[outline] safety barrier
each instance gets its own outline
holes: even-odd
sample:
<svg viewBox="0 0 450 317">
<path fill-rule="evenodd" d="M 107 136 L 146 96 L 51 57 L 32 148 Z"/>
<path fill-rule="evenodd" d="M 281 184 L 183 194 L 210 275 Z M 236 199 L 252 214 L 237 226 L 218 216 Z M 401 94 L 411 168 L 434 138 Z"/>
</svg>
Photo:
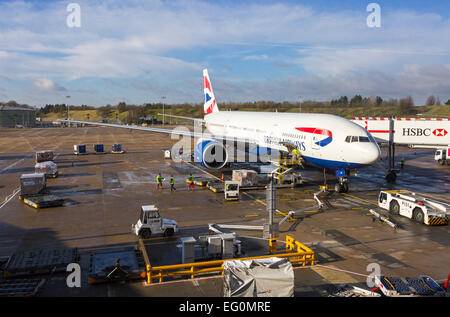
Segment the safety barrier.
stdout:
<svg viewBox="0 0 450 317">
<path fill-rule="evenodd" d="M 243 258 L 238 258 L 218 260 L 171 265 L 152 267 L 148 261 L 146 266 L 147 278 L 147 283 L 151 284 L 155 278 L 160 283 L 162 283 L 164 278 L 173 277 L 187 276 L 192 279 L 198 274 L 212 273 L 223 274 L 223 265 L 225 261 L 238 260 L 242 261 L 245 260 L 261 259 L 275 257 L 284 258 L 288 258 L 293 265 L 301 265 L 303 266 L 315 264 L 315 253 L 310 249 L 287 234 L 286 239 L 286 252 L 284 253 L 259 256 Z"/>
</svg>

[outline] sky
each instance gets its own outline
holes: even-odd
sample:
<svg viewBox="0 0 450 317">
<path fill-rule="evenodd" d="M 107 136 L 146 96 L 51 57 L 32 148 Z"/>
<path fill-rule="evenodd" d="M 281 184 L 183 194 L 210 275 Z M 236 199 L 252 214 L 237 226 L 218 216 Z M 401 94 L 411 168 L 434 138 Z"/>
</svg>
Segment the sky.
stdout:
<svg viewBox="0 0 450 317">
<path fill-rule="evenodd" d="M 367 20 L 374 11 L 366 9 L 372 1 L 355 0 L 261 1 L 142 0 L 38 1 L 0 0 L 0 101 L 12 100 L 38 107 L 54 103 L 85 104 L 94 106 L 115 105 L 122 101 L 132 104 L 159 102 L 172 103 L 201 103 L 203 99 L 202 68 L 208 68 L 217 102 L 238 102 L 264 100 L 285 101 L 325 100 L 358 94 L 369 97 L 378 95 L 385 99 L 412 96 L 416 105 L 423 104 L 429 95 L 435 95 L 444 102 L 450 99 L 450 1 L 407 0 L 376 1 L 380 8 L 379 27 L 371 27 Z M 77 4 L 79 10 L 70 7 L 71 2 Z"/>
</svg>

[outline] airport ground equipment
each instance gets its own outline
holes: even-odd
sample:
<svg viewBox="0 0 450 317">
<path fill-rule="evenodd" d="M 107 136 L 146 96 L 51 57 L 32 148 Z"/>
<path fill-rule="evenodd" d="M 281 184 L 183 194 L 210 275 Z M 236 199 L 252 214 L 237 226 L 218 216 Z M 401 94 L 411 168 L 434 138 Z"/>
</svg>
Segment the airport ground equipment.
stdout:
<svg viewBox="0 0 450 317">
<path fill-rule="evenodd" d="M 434 157 L 435 161 L 441 165 L 450 165 L 450 147 L 446 147 L 448 148 L 437 149 Z"/>
<path fill-rule="evenodd" d="M 90 259 L 88 281 L 89 284 L 94 284 L 98 283 L 122 281 L 128 280 L 145 278 L 145 265 L 143 257 L 140 251 L 136 249 L 130 250 L 122 250 L 94 253 L 90 255 Z"/>
<path fill-rule="evenodd" d="M 40 162 L 36 163 L 35 168 L 35 173 L 43 173 L 48 178 L 56 178 L 58 175 L 58 171 L 57 166 L 54 162 L 50 161 L 43 161 L 45 162 Z"/>
<path fill-rule="evenodd" d="M 116 143 L 112 145 L 112 149 L 111 153 L 116 154 L 122 154 L 126 152 L 123 149 L 122 144 L 121 144 Z"/>
<path fill-rule="evenodd" d="M 224 194 L 224 199 L 227 200 L 239 200 L 239 182 L 235 181 L 225 181 Z"/>
<path fill-rule="evenodd" d="M 292 148 L 290 153 L 286 153 L 279 150 L 279 156 L 278 161 L 272 161 L 271 163 L 278 167 L 270 173 L 277 181 L 277 185 L 289 184 L 293 187 L 304 182 L 300 174 L 295 172 L 294 170 L 299 167 L 303 167 L 302 162 L 301 154 L 292 154 Z"/>
<path fill-rule="evenodd" d="M 39 208 L 54 207 L 61 206 L 65 204 L 65 200 L 57 196 L 50 194 L 46 186 L 46 178 L 45 174 L 41 173 L 37 174 L 23 174 L 20 179 L 20 189 L 19 200 L 23 201 L 26 204 L 37 209 Z"/>
<path fill-rule="evenodd" d="M 168 150 L 164 150 L 164 158 L 166 159 L 170 159 L 172 158 L 171 151 L 172 150 L 166 149 Z"/>
<path fill-rule="evenodd" d="M 379 288 L 384 295 L 389 297 L 412 296 L 445 296 L 445 291 L 440 287 L 438 283 L 428 276 L 421 276 L 418 278 L 404 278 L 381 276 L 375 276 L 375 283 Z"/>
<path fill-rule="evenodd" d="M 423 223 L 429 225 L 444 225 L 450 223 L 450 204 L 439 200 L 428 198 L 406 190 L 390 190 L 386 191 L 380 191 L 378 198 L 378 207 L 388 210 L 393 214 L 397 214 L 414 220 L 419 223 Z"/>
<path fill-rule="evenodd" d="M 35 159 L 36 163 L 39 163 L 49 161 L 53 161 L 54 157 L 54 155 L 53 151 L 49 150 L 45 150 L 43 151 L 39 151 L 35 153 Z"/>
<path fill-rule="evenodd" d="M 8 260 L 5 266 L 4 276 L 11 278 L 32 276 L 35 275 L 44 275 L 52 273 L 66 272 L 67 264 L 79 262 L 79 257 L 78 250 L 75 248 L 67 248 L 61 249 L 36 250 L 14 253 Z"/>
<path fill-rule="evenodd" d="M 192 279 L 201 274 L 223 274 L 223 265 L 225 261 L 234 260 L 247 260 L 273 258 L 273 257 L 282 258 L 288 258 L 293 265 L 309 266 L 315 265 L 315 253 L 310 249 L 287 234 L 286 236 L 285 250 L 279 251 L 275 254 L 254 256 L 243 258 L 225 259 L 206 261 L 177 264 L 157 266 L 152 266 L 147 260 L 146 262 L 147 284 L 153 284 L 155 279 L 160 283 L 164 281 L 165 278 L 175 278 L 185 276 Z M 235 240 L 236 244 L 239 240 Z"/>
<path fill-rule="evenodd" d="M 46 285 L 47 279 L 39 278 L 30 278 L 26 279 L 0 279 L 0 297 L 28 297 L 35 296 L 39 291 L 41 289 Z"/>
<path fill-rule="evenodd" d="M 104 145 L 102 144 L 93 144 L 93 149 L 95 154 L 102 154 L 107 153 L 104 150 Z"/>
<path fill-rule="evenodd" d="M 371 209 L 368 211 L 376 218 L 373 218 L 381 221 L 384 222 L 393 228 L 396 229 L 398 226 L 394 223 L 387 217 L 382 215 Z"/>
<path fill-rule="evenodd" d="M 87 149 L 85 144 L 77 144 L 79 145 L 74 145 L 74 154 L 77 155 L 83 155 L 87 154 Z"/>
<path fill-rule="evenodd" d="M 256 171 L 252 170 L 247 170 L 241 169 L 243 170 L 233 170 L 232 173 L 232 180 L 236 182 L 237 182 L 240 187 L 253 186 L 257 184 L 258 179 L 258 175 Z"/>
<path fill-rule="evenodd" d="M 248 260 L 243 261 L 238 259 L 224 262 L 224 276 L 223 281 L 224 297 L 294 297 L 294 273 L 292 265 L 288 259 L 274 257 L 272 258 Z"/>
<path fill-rule="evenodd" d="M 145 205 L 141 207 L 141 212 L 137 223 L 132 225 L 132 232 L 138 236 L 144 239 L 148 239 L 153 234 L 164 234 L 164 236 L 171 236 L 179 231 L 178 225 L 175 220 L 167 219 L 161 217 L 159 212 L 159 208 L 155 205 Z"/>
</svg>

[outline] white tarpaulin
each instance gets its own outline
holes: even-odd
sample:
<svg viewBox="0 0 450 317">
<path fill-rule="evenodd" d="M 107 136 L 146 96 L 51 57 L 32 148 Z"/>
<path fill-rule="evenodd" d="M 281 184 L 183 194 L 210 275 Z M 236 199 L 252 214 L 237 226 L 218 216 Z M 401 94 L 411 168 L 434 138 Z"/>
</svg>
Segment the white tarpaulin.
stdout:
<svg viewBox="0 0 450 317">
<path fill-rule="evenodd" d="M 239 261 L 241 260 L 224 261 L 224 297 L 293 297 L 294 293 L 294 274 L 292 265 L 288 259 L 272 257 L 274 258 Z"/>
<path fill-rule="evenodd" d="M 240 187 L 245 186 L 252 186 L 256 184 L 257 182 L 258 175 L 256 171 L 250 170 L 233 170 L 232 173 L 232 178 L 233 180 L 238 182 Z"/>
<path fill-rule="evenodd" d="M 35 168 L 35 172 L 38 173 L 43 173 L 47 175 L 55 175 L 57 172 L 57 166 L 54 162 L 50 161 L 46 161 L 44 162 L 36 163 Z"/>
</svg>

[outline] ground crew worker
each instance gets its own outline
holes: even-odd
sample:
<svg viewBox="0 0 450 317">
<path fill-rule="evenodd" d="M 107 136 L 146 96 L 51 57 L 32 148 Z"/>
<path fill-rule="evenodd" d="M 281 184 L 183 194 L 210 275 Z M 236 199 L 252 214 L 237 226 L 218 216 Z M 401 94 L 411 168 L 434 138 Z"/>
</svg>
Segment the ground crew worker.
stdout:
<svg viewBox="0 0 450 317">
<path fill-rule="evenodd" d="M 296 148 L 295 147 L 292 151 L 293 156 L 293 160 L 295 160 L 295 161 L 299 159 L 300 151 Z"/>
<path fill-rule="evenodd" d="M 161 175 L 160 172 L 156 178 L 157 184 L 157 189 L 161 188 L 162 190 L 163 186 L 162 188 L 162 183 L 164 179 Z"/>
<path fill-rule="evenodd" d="M 175 180 L 173 176 L 174 175 L 171 175 L 170 182 L 170 188 L 171 192 L 176 190 L 176 188 L 174 186 Z"/>
<path fill-rule="evenodd" d="M 194 178 L 190 172 L 190 175 L 188 179 L 188 190 L 191 190 L 191 187 L 194 192 Z"/>
<path fill-rule="evenodd" d="M 401 161 L 401 167 L 402 171 L 404 167 L 404 161 L 405 163 L 404 158 L 402 158 Z"/>
</svg>

